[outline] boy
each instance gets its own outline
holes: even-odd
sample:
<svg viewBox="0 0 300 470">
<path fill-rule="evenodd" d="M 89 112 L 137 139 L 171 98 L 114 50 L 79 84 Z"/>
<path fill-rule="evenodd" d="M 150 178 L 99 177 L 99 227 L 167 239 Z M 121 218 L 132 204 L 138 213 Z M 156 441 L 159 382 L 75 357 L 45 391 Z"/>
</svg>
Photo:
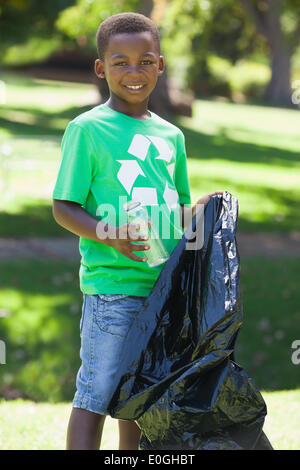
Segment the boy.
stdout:
<svg viewBox="0 0 300 470">
<path fill-rule="evenodd" d="M 80 355 L 82 363 L 77 375 L 75 396 L 67 434 L 67 449 L 99 449 L 104 421 L 108 413 L 107 408 L 113 393 L 112 382 L 122 356 L 122 348 L 126 346 L 126 334 L 134 318 L 142 308 L 163 266 L 149 268 L 145 254 L 149 246 L 140 242 L 148 239 L 133 232 L 128 224 L 121 224 L 113 209 L 120 213 L 124 198 L 138 200 L 147 208 L 163 206 L 163 221 L 173 226 L 175 233 L 182 229 L 178 223 L 180 206 L 191 202 L 187 175 L 186 158 L 183 133 L 176 127 L 147 109 L 149 97 L 164 69 L 164 60 L 160 53 L 159 35 L 156 25 L 147 17 L 134 13 L 123 13 L 111 16 L 101 24 L 97 33 L 97 43 L 99 58 L 95 62 L 95 71 L 98 77 L 107 79 L 110 95 L 108 101 L 78 116 L 69 123 L 62 141 L 62 159 L 53 195 L 53 215 L 58 224 L 80 237 L 79 249 L 81 254 L 80 287 L 83 294 L 83 305 L 80 325 L 81 343 Z M 138 449 L 140 430 L 134 422 L 119 420 L 120 449 Z M 167 250 L 171 253 L 180 239 L 174 236 L 164 240 Z M 197 203 L 204 205 L 215 192 L 201 198 Z M 103 210 L 108 208 L 107 222 L 102 222 Z M 133 252 L 145 251 L 141 257 Z M 173 212 L 175 223 L 170 221 Z M 194 215 L 196 206 L 192 210 Z"/>
</svg>

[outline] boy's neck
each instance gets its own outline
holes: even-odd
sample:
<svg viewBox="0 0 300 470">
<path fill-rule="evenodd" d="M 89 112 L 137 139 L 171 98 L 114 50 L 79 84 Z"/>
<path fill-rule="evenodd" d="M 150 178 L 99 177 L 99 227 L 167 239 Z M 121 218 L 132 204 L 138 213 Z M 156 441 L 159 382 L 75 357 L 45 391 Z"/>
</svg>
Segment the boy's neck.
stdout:
<svg viewBox="0 0 300 470">
<path fill-rule="evenodd" d="M 146 120 L 151 117 L 147 111 L 148 107 L 148 99 L 141 103 L 129 103 L 119 100 L 114 99 L 112 96 L 105 103 L 105 104 L 116 111 L 120 112 L 138 120 Z"/>
</svg>

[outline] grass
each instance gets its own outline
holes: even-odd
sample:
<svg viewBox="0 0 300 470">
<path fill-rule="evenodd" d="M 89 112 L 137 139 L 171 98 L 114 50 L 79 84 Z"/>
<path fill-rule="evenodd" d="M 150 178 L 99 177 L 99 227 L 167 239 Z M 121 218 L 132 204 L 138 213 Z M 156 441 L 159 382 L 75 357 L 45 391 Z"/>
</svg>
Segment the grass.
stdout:
<svg viewBox="0 0 300 470">
<path fill-rule="evenodd" d="M 0 410 L 3 421 L 0 431 L 0 447 L 7 449 L 48 449 L 64 448 L 65 432 L 79 359 L 79 323 L 82 299 L 78 282 L 79 264 L 54 259 L 36 260 L 21 259 L 0 262 L 0 337 L 7 345 L 7 364 L 3 366 L 0 388 L 1 395 L 7 398 L 23 398 L 0 403 Z M 188 169 L 193 202 L 201 195 L 219 189 L 226 189 L 239 199 L 238 230 L 259 231 L 284 231 L 300 230 L 300 161 L 299 112 L 260 106 L 240 105 L 215 101 L 195 101 L 192 118 L 179 117 L 175 122 L 185 133 L 188 158 Z M 0 112 L 0 237 L 69 236 L 67 232 L 54 222 L 51 209 L 51 196 L 60 160 L 60 141 L 67 123 L 74 117 L 95 105 L 95 91 L 92 85 L 72 84 L 33 79 L 4 74 L 1 78 L 6 82 L 7 99 Z M 300 318 L 299 259 L 254 257 L 241 259 L 241 279 L 244 323 L 237 342 L 237 361 L 248 373 L 263 393 L 269 409 L 264 430 L 274 446 L 279 449 L 299 449 L 299 367 L 291 362 L 291 343 L 297 338 L 297 328 Z M 117 448 L 117 422 L 108 417 L 104 427 L 103 449 Z"/>
<path fill-rule="evenodd" d="M 73 393 L 75 375 L 79 367 L 79 349 L 80 345 L 79 330 L 79 322 L 82 304 L 82 295 L 79 289 L 78 273 L 79 265 L 73 262 L 65 262 L 51 259 L 43 260 L 20 259 L 15 261 L 2 262 L 0 272 L 1 283 L 0 298 L 1 312 L 0 337 L 6 342 L 6 364 L 3 369 L 0 387 L 1 396 L 20 396 L 37 400 L 45 400 L 47 396 L 55 402 L 70 399 Z"/>
<path fill-rule="evenodd" d="M 225 189 L 237 197 L 239 202 L 239 229 L 253 231 L 282 231 L 299 230 L 300 216 L 299 202 L 300 152 L 299 121 L 299 111 L 247 105 L 239 105 L 221 102 L 198 101 L 193 105 L 193 118 L 180 118 L 178 122 L 185 135 L 191 188 L 193 200 L 197 200 L 201 194 L 218 189 Z"/>
<path fill-rule="evenodd" d="M 75 376 L 80 364 L 79 353 L 80 340 L 79 335 L 79 322 L 81 313 L 82 297 L 79 287 L 78 275 L 79 263 L 50 259 L 21 259 L 17 260 L 2 261 L 0 271 L 0 316 L 0 337 L 6 344 L 7 356 L 6 365 L 2 367 L 2 376 L 0 386 L 0 395 L 9 398 L 21 397 L 37 401 L 49 400 L 56 402 L 71 400 L 74 392 Z M 299 366 L 293 364 L 291 358 L 293 351 L 291 347 L 294 340 L 299 339 L 297 333 L 300 317 L 300 293 L 298 279 L 299 259 L 254 257 L 241 259 L 241 282 L 243 309 L 243 326 L 237 339 L 236 360 L 247 372 L 261 390 L 271 391 L 280 390 L 291 390 L 300 387 Z"/>
<path fill-rule="evenodd" d="M 37 403 L 25 400 L 18 399 L 10 401 L 0 401 L 0 409 L 2 420 L 0 431 L 0 450 L 61 450 L 65 449 L 66 430 L 69 417 L 71 410 L 71 403 L 60 403 L 56 404 L 44 403 Z M 117 421 L 108 416 L 105 422 L 101 447 L 102 450 L 118 449 L 118 426 Z"/>
<path fill-rule="evenodd" d="M 67 425 L 71 409 L 71 403 L 52 404 L 48 403 L 37 403 L 19 399 L 10 401 L 0 401 L 0 412 L 2 420 L 0 431 L 0 450 L 64 450 Z M 300 450 L 300 430 L 299 426 L 300 414 L 299 407 L 300 389 L 291 391 L 261 392 L 267 405 L 268 412 L 263 429 L 275 450 Z M 101 450 L 118 450 L 118 421 L 108 416 L 105 421 L 101 446 Z"/>
<path fill-rule="evenodd" d="M 239 229 L 253 231 L 283 231 L 300 230 L 300 140 L 298 128 L 299 111 L 251 105 L 242 105 L 213 101 L 195 101 L 192 118 L 180 117 L 175 122 L 185 133 L 188 161 L 188 169 L 193 203 L 204 193 L 225 188 L 239 199 Z M 67 123 L 76 116 L 96 105 L 94 85 L 67 83 L 33 79 L 4 74 L 2 78 L 6 84 L 7 99 L 0 112 L 0 184 L 3 196 L 0 202 L 0 236 L 63 236 L 68 234 L 52 220 L 51 197 L 60 161 L 60 142 Z"/>
<path fill-rule="evenodd" d="M 292 351 L 291 346 L 294 340 L 299 339 L 299 334 L 298 326 L 300 321 L 299 258 L 269 258 L 261 256 L 241 259 L 241 289 L 243 309 L 243 324 L 237 342 L 237 360 L 247 371 L 250 376 L 254 378 L 259 389 L 272 390 L 299 388 L 300 384 L 299 366 L 293 364 L 291 360 Z"/>
</svg>

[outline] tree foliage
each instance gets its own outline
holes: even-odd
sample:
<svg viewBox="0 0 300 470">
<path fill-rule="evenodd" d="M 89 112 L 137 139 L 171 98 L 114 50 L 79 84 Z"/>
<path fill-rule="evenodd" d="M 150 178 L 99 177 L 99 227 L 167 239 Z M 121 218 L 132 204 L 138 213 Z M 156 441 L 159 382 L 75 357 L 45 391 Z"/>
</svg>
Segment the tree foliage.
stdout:
<svg viewBox="0 0 300 470">
<path fill-rule="evenodd" d="M 0 0 L 0 47 L 3 50 L 10 46 L 23 43 L 33 37 L 48 38 L 52 38 L 53 35 L 57 35 L 57 30 L 55 26 L 55 22 L 60 11 L 65 9 L 74 3 L 74 0 Z"/>
<path fill-rule="evenodd" d="M 95 33 L 100 23 L 113 14 L 129 11 L 137 11 L 140 1 L 138 0 L 114 0 L 113 2 L 110 0 L 101 0 L 101 2 L 96 0 L 78 0 L 76 4 L 66 9 L 60 13 L 56 22 L 57 29 L 61 31 L 71 38 L 75 39 L 87 47 L 95 49 Z"/>
<path fill-rule="evenodd" d="M 253 53 L 268 58 L 272 71 L 272 75 L 266 96 L 272 101 L 286 103 L 290 101 L 291 59 L 299 43 L 300 35 L 300 0 L 113 0 L 5 0 L 0 0 L 0 49 L 2 53 L 12 45 L 23 45 L 30 41 L 34 50 L 39 37 L 43 41 L 49 54 L 54 48 L 68 44 L 73 48 L 95 52 L 96 48 L 95 33 L 100 23 L 111 15 L 126 11 L 135 11 L 153 15 L 158 12 L 154 19 L 158 23 L 162 40 L 162 50 L 171 73 L 176 76 L 183 89 L 188 88 L 201 92 L 205 89 L 205 83 L 212 83 L 214 79 L 208 65 L 208 57 L 212 55 L 229 60 L 232 65 L 242 59 L 249 59 Z"/>
</svg>

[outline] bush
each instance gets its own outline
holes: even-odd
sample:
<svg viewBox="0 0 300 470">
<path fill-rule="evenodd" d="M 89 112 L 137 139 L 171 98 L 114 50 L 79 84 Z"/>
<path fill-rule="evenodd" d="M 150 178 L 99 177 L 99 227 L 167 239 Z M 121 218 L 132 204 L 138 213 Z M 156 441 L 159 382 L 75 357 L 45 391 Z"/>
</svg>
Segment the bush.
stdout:
<svg viewBox="0 0 300 470">
<path fill-rule="evenodd" d="M 239 93 L 243 94 L 247 98 L 262 98 L 265 88 L 269 81 L 271 72 L 269 68 L 265 65 L 253 62 L 247 61 L 239 61 L 236 65 L 232 67 L 229 73 L 229 82 L 232 93 Z"/>
<path fill-rule="evenodd" d="M 223 96 L 228 96 L 232 98 L 237 94 L 242 95 L 246 98 L 255 99 L 255 98 L 259 99 L 263 97 L 264 90 L 270 78 L 270 69 L 266 65 L 251 61 L 238 61 L 235 65 L 231 65 L 229 61 L 212 55 L 208 60 L 208 67 L 212 76 L 210 89 L 216 94 Z"/>
</svg>

